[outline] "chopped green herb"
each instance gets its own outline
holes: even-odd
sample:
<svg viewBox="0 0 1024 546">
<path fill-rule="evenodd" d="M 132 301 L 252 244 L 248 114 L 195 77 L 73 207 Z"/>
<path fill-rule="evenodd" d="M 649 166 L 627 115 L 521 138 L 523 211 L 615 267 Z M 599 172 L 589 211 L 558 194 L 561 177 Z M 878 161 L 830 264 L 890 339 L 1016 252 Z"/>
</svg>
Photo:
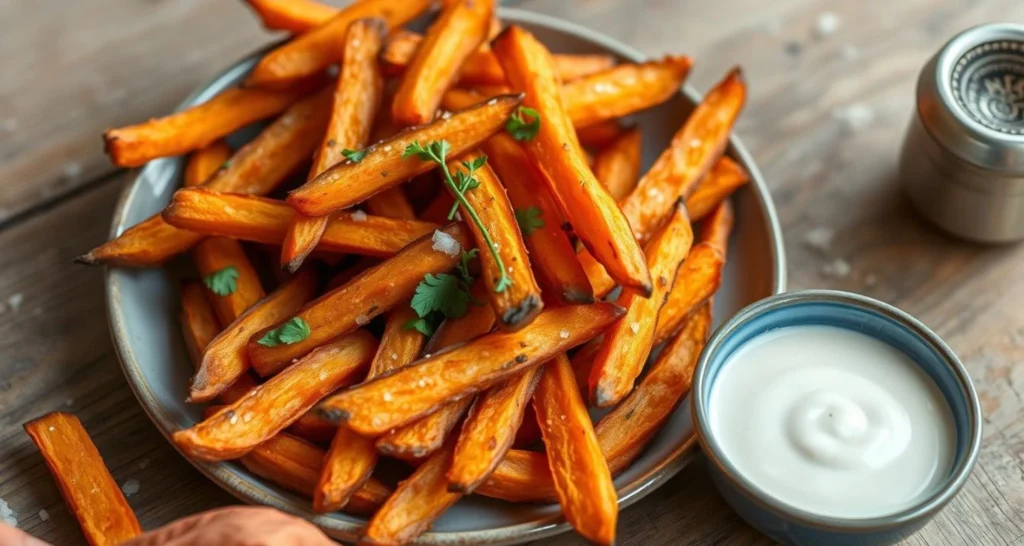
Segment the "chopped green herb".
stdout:
<svg viewBox="0 0 1024 546">
<path fill-rule="evenodd" d="M 506 131 L 514 138 L 519 141 L 529 140 L 533 140 L 539 132 L 541 124 L 541 118 L 539 112 L 534 109 L 523 106 L 518 106 L 514 111 L 506 123 Z"/>
<path fill-rule="evenodd" d="M 479 249 L 474 248 L 467 252 L 463 252 L 460 258 L 460 262 L 457 267 L 460 275 L 463 281 L 468 286 L 473 284 L 473 278 L 469 270 L 469 263 L 479 255 Z"/>
<path fill-rule="evenodd" d="M 545 226 L 545 222 L 542 218 L 542 210 L 536 206 L 531 206 L 526 209 L 515 209 L 515 216 L 521 232 L 525 236 L 529 236 L 535 231 Z"/>
<path fill-rule="evenodd" d="M 342 150 L 342 154 L 345 158 L 354 163 L 358 163 L 368 154 L 368 150 L 352 150 L 347 148 Z"/>
<path fill-rule="evenodd" d="M 231 165 L 231 161 L 230 160 L 224 161 L 220 167 L 222 169 L 226 169 L 230 167 Z"/>
<path fill-rule="evenodd" d="M 306 339 L 310 334 L 310 329 L 308 324 L 300 317 L 293 317 L 277 328 L 270 331 L 257 341 L 261 346 L 274 347 L 280 345 L 289 345 L 294 344 Z"/>
<path fill-rule="evenodd" d="M 411 306 L 420 317 L 425 317 L 433 311 L 441 312 L 445 317 L 454 318 L 464 316 L 467 312 L 470 299 L 468 288 L 460 278 L 451 274 L 444 273 L 439 275 L 427 274 L 424 279 L 417 287 L 411 302 Z"/>
<path fill-rule="evenodd" d="M 237 281 L 239 274 L 238 269 L 234 266 L 228 266 L 204 277 L 203 281 L 208 288 L 214 293 L 219 296 L 227 296 L 233 294 L 237 289 Z"/>
<path fill-rule="evenodd" d="M 443 319 L 443 315 L 436 313 L 432 313 L 427 317 L 423 317 L 412 319 L 404 325 L 404 330 L 415 330 L 427 337 L 432 336 Z"/>
</svg>

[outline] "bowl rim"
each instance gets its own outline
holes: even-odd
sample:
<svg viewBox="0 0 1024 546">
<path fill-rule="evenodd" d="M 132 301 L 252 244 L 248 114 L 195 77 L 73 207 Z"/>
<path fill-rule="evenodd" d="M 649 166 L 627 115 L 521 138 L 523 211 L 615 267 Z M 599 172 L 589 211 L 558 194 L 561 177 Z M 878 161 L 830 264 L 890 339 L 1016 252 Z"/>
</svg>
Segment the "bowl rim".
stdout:
<svg viewBox="0 0 1024 546">
<path fill-rule="evenodd" d="M 252 477 L 232 462 L 206 463 L 196 461 L 182 454 L 203 475 L 242 502 L 270 506 L 312 521 L 333 537 L 348 540 L 356 540 L 365 524 L 340 519 L 329 514 L 317 514 L 286 496 L 271 495 L 255 483 L 265 483 L 262 479 Z M 107 314 L 112 340 L 126 380 L 147 415 L 174 448 L 178 449 L 169 436 L 178 426 L 162 407 L 146 382 L 124 326 L 125 320 L 118 302 L 120 289 L 113 267 L 105 267 Z M 475 531 L 425 532 L 413 543 L 437 545 L 487 544 L 491 545 L 514 544 L 555 536 L 572 529 L 560 511 L 526 523 Z M 772 257 L 771 290 L 774 295 L 784 292 L 786 284 L 786 260 L 780 223 L 765 180 L 753 160 L 734 133 L 730 137 L 727 153 L 739 162 L 749 173 L 752 192 L 764 217 Z M 637 50 L 589 28 L 554 17 L 520 9 L 501 7 L 498 14 L 505 21 L 577 36 L 631 62 L 643 62 L 649 58 Z M 649 471 L 618 489 L 620 508 L 628 507 L 655 490 L 685 467 L 693 456 L 697 443 L 696 435 L 686 439 Z M 282 41 L 261 48 L 239 59 L 204 85 L 198 87 L 175 107 L 177 111 L 207 99 L 248 69 L 266 52 L 279 45 Z M 127 228 L 128 207 L 141 186 L 138 182 L 147 172 L 157 170 L 164 160 L 157 160 L 133 171 L 132 179 L 121 193 L 114 211 L 110 234 L 113 238 Z M 685 84 L 679 91 L 685 99 L 696 105 L 702 96 Z"/>
<path fill-rule="evenodd" d="M 709 464 L 736 490 L 759 507 L 784 520 L 821 531 L 847 533 L 870 533 L 894 531 L 914 522 L 927 520 L 943 508 L 960 490 L 967 481 L 980 453 L 983 423 L 979 399 L 969 375 L 961 360 L 942 338 L 918 319 L 895 306 L 864 295 L 837 290 L 811 289 L 783 293 L 768 297 L 745 307 L 719 328 L 705 346 L 696 367 L 691 398 L 692 415 L 700 446 Z M 816 514 L 784 503 L 753 483 L 730 462 L 711 430 L 706 392 L 710 390 L 709 367 L 714 353 L 734 332 L 754 318 L 775 310 L 808 302 L 841 304 L 876 313 L 900 323 L 925 342 L 941 357 L 954 377 L 965 399 L 968 411 L 967 450 L 955 463 L 949 476 L 935 493 L 908 507 L 895 513 L 867 518 L 846 518 Z"/>
</svg>

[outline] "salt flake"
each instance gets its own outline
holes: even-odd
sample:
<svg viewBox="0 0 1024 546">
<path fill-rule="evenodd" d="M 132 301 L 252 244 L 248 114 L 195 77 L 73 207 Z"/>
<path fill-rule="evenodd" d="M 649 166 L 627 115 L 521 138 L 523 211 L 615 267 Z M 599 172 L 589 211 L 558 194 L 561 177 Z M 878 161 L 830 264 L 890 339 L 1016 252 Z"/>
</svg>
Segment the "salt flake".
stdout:
<svg viewBox="0 0 1024 546">
<path fill-rule="evenodd" d="M 630 328 L 633 333 L 636 334 L 638 333 L 640 329 L 640 325 L 639 323 L 634 321 L 630 324 Z"/>
<path fill-rule="evenodd" d="M 122 490 L 125 495 L 129 497 L 138 493 L 140 489 L 140 484 L 138 480 L 134 479 L 128 479 L 122 486 Z"/>
<path fill-rule="evenodd" d="M 562 339 L 568 339 L 570 336 L 570 331 L 566 329 L 562 329 L 559 333 L 559 337 Z"/>
<path fill-rule="evenodd" d="M 447 255 L 453 258 L 459 257 L 462 251 L 462 247 L 458 240 L 457 240 L 447 233 L 436 229 L 432 237 L 433 244 L 432 249 Z"/>
<path fill-rule="evenodd" d="M 40 509 L 38 513 L 40 520 L 44 522 L 49 520 L 49 515 L 47 510 L 43 509 Z"/>
<path fill-rule="evenodd" d="M 358 222 L 365 222 L 368 218 L 367 214 L 361 210 L 355 210 L 351 215 L 351 220 Z"/>
<path fill-rule="evenodd" d="M 814 32 L 816 37 L 823 39 L 827 38 L 834 34 L 839 28 L 841 22 L 839 16 L 833 12 L 824 12 L 819 15 L 815 23 Z"/>
</svg>

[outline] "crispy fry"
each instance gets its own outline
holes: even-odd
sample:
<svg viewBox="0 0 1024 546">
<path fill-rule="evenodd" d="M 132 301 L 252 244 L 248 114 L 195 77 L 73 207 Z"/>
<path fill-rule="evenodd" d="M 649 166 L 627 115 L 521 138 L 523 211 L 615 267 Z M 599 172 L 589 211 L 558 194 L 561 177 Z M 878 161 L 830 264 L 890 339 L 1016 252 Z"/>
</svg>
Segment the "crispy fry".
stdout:
<svg viewBox="0 0 1024 546">
<path fill-rule="evenodd" d="M 693 241 L 693 232 L 684 204 L 680 201 L 664 228 L 652 238 L 645 248 L 649 267 L 655 279 L 654 293 L 647 299 L 627 288 L 616 302 L 626 308 L 626 315 L 607 330 L 593 361 L 588 386 L 589 399 L 598 407 L 605 408 L 616 404 L 632 390 L 636 379 L 640 375 L 652 349 L 658 314 L 672 288 L 676 273 L 689 251 Z"/>
<path fill-rule="evenodd" d="M 211 191 L 265 195 L 274 189 L 310 155 L 323 132 L 326 119 L 322 114 L 329 105 L 330 93 L 322 92 L 298 101 L 253 140 L 238 150 L 202 187 Z M 76 262 L 89 265 L 108 264 L 135 266 L 155 266 L 191 248 L 203 239 L 203 235 L 179 229 L 169 225 L 157 214 L 125 231 L 115 239 L 76 259 Z"/>
<path fill-rule="evenodd" d="M 188 187 L 198 186 L 203 184 L 229 160 L 233 152 L 229 146 L 222 141 L 218 140 L 206 147 L 195 151 L 189 157 L 185 167 L 183 179 L 183 186 Z"/>
<path fill-rule="evenodd" d="M 366 208 L 372 214 L 389 218 L 406 219 L 415 219 L 416 215 L 413 207 L 410 201 L 401 187 L 394 187 L 370 197 L 366 202 Z"/>
<path fill-rule="evenodd" d="M 570 221 L 584 244 L 620 284 L 650 294 L 651 278 L 641 249 L 633 238 L 628 222 L 609 193 L 595 178 L 587 164 L 574 130 L 562 105 L 550 55 L 546 48 L 528 32 L 517 26 L 510 26 L 494 41 L 492 48 L 499 59 L 513 88 L 528 93 L 524 103 L 538 111 L 542 122 L 537 137 L 527 143 L 527 148 L 536 163 L 543 166 L 550 175 L 549 181 L 565 215 Z"/>
<path fill-rule="evenodd" d="M 662 343 L 670 337 L 679 329 L 686 317 L 700 304 L 712 296 L 718 290 L 725 261 L 724 255 L 709 242 L 700 242 L 693 247 L 676 274 L 675 282 L 658 316 L 658 321 L 655 333 L 655 345 Z"/>
<path fill-rule="evenodd" d="M 503 186 L 489 165 L 485 164 L 474 173 L 479 186 L 465 193 L 465 199 L 474 209 L 487 231 L 506 268 L 503 272 L 490 251 L 482 250 L 478 256 L 482 271 L 481 275 L 489 289 L 487 295 L 498 319 L 498 326 L 507 331 L 514 331 L 528 324 L 544 307 L 539 287 L 533 273 L 530 261 L 516 217 Z M 448 166 L 453 175 L 459 172 L 470 173 L 465 164 L 486 156 L 477 151 L 448 162 Z M 478 248 L 486 249 L 488 244 L 483 233 L 474 221 L 467 223 L 474 236 Z M 504 273 L 510 284 L 500 289 L 499 283 Z M 462 207 L 463 217 L 469 217 L 468 212 Z"/>
<path fill-rule="evenodd" d="M 717 249 L 723 256 L 727 256 L 729 239 L 734 222 L 734 214 L 732 206 L 728 201 L 721 201 L 713 209 L 707 218 L 702 222 L 700 236 L 701 240 L 709 243 Z"/>
<path fill-rule="evenodd" d="M 112 546 L 141 534 L 141 528 L 132 510 L 104 463 L 98 451 L 78 419 L 72 414 L 54 412 L 24 424 L 24 429 L 38 448 L 70 511 L 78 521 L 87 540 L 93 546 Z"/>
<path fill-rule="evenodd" d="M 630 194 L 639 180 L 641 164 L 641 134 L 638 128 L 632 128 L 599 152 L 595 159 L 594 172 L 597 179 L 605 186 L 616 201 L 620 201 Z"/>
<path fill-rule="evenodd" d="M 438 451 L 425 462 L 408 478 L 399 484 L 394 493 L 372 518 L 364 531 L 360 544 L 389 546 L 409 543 L 429 528 L 433 521 L 462 497 L 462 493 L 450 493 L 447 488 L 447 471 L 451 464 L 453 447 L 450 442 L 443 450 Z"/>
<path fill-rule="evenodd" d="M 733 125 L 745 101 L 746 89 L 739 69 L 734 69 L 725 79 L 709 92 L 673 138 L 672 142 L 642 179 L 634 191 L 620 204 L 638 240 L 645 240 L 656 231 L 677 199 L 689 196 L 702 178 L 706 175 L 725 149 Z"/>
<path fill-rule="evenodd" d="M 667 56 L 663 60 L 638 64 L 625 64 L 565 84 L 561 90 L 566 112 L 576 127 L 583 127 L 611 119 L 616 119 L 662 103 L 678 92 L 692 65 L 692 59 L 684 56 Z"/>
<path fill-rule="evenodd" d="M 305 215 L 322 215 L 351 205 L 436 167 L 434 163 L 413 157 L 403 158 L 406 148 L 415 141 L 426 145 L 432 141 L 445 140 L 450 144 L 449 157 L 455 157 L 472 148 L 503 127 L 508 116 L 521 101 L 519 96 L 503 96 L 425 125 L 407 129 L 389 139 L 366 148 L 367 155 L 358 162 L 346 162 L 332 167 L 290 194 L 287 202 Z"/>
<path fill-rule="evenodd" d="M 324 24 L 338 13 L 338 8 L 310 0 L 246 0 L 250 7 L 254 10 L 268 30 L 282 30 L 297 33 L 303 33 Z"/>
<path fill-rule="evenodd" d="M 163 215 L 168 223 L 177 227 L 208 235 L 218 235 L 267 244 L 280 244 L 296 212 L 284 202 L 259 197 L 220 193 L 198 188 L 178 190 Z M 384 257 L 391 256 L 411 242 L 436 229 L 434 224 L 412 220 L 400 220 L 344 211 L 332 215 L 316 249 L 323 252 L 357 254 Z"/>
<path fill-rule="evenodd" d="M 307 411 L 296 420 L 287 428 L 287 432 L 302 439 L 315 444 L 327 444 L 333 439 L 338 429 L 337 425 L 323 418 L 311 411 Z"/>
<path fill-rule="evenodd" d="M 418 357 L 426 342 L 425 336 L 415 329 L 405 328 L 407 324 L 417 318 L 416 312 L 410 307 L 406 305 L 399 305 L 390 311 L 378 351 L 373 360 L 368 377 L 373 378 L 405 365 L 413 361 Z"/>
<path fill-rule="evenodd" d="M 301 97 L 316 88 L 322 80 L 316 77 L 310 81 L 283 90 L 228 89 L 204 103 L 170 115 L 135 125 L 107 130 L 103 135 L 106 151 L 114 164 L 120 167 L 138 167 L 153 159 L 183 154 L 208 146 L 223 137 L 253 122 L 270 117 L 283 111 Z"/>
<path fill-rule="evenodd" d="M 245 85 L 257 87 L 276 87 L 319 72 L 341 59 L 342 52 L 340 44 L 349 25 L 356 20 L 379 17 L 385 20 L 390 29 L 399 27 L 423 13 L 432 4 L 431 0 L 361 0 L 342 9 L 328 21 L 269 52 L 258 64 L 246 80 Z"/>
<path fill-rule="evenodd" d="M 617 120 L 609 120 L 585 127 L 577 128 L 577 136 L 581 144 L 586 147 L 602 148 L 609 145 L 617 139 L 623 134 L 624 129 Z"/>
<path fill-rule="evenodd" d="M 275 291 L 252 307 L 228 327 L 209 344 L 203 356 L 203 361 L 192 381 L 190 392 L 190 402 L 209 402 L 226 389 L 249 369 L 249 360 L 246 353 L 246 343 L 252 334 L 267 326 L 290 318 L 314 295 L 317 288 L 317 279 L 312 270 L 301 271 Z"/>
<path fill-rule="evenodd" d="M 575 346 L 596 335 L 621 316 L 623 310 L 615 305 L 602 302 L 587 306 L 568 306 L 544 311 L 529 325 L 516 332 L 495 332 L 466 344 L 419 361 L 388 375 L 360 385 L 326 400 L 320 407 L 321 414 L 367 436 L 376 436 L 435 411 L 443 405 L 466 398 L 501 381 L 538 365 L 555 354 Z"/>
<path fill-rule="evenodd" d="M 185 282 L 180 285 L 180 295 L 182 306 L 180 317 L 182 331 L 189 354 L 196 368 L 201 361 L 203 352 L 210 341 L 216 337 L 221 331 L 221 326 L 206 295 L 206 288 L 199 282 Z"/>
<path fill-rule="evenodd" d="M 262 376 L 272 375 L 296 358 L 361 325 L 397 305 L 409 301 L 416 287 L 427 273 L 437 274 L 451 269 L 459 261 L 459 255 L 453 256 L 432 249 L 432 235 L 427 235 L 409 245 L 392 258 L 367 270 L 345 285 L 325 294 L 302 309 L 297 315 L 309 325 L 311 332 L 306 339 L 294 344 L 268 347 L 258 344 L 257 340 L 275 325 L 253 335 L 249 345 L 249 355 L 253 368 Z M 440 230 L 454 238 L 464 248 L 468 248 L 470 240 L 468 228 L 461 224 L 452 224 Z"/>
<path fill-rule="evenodd" d="M 448 473 L 449 490 L 467 494 L 472 492 L 494 469 L 501 461 L 516 439 L 524 418 L 524 413 L 533 394 L 543 368 L 536 368 L 493 388 L 478 396 L 463 426 L 456 447 L 451 468 Z"/>
<path fill-rule="evenodd" d="M 382 19 L 362 19 L 353 22 L 348 28 L 344 37 L 341 71 L 336 84 L 329 121 L 309 177 L 314 178 L 329 167 L 346 159 L 344 152 L 348 150 L 360 150 L 366 146 L 381 100 L 383 82 L 377 68 L 376 58 L 382 46 L 387 25 Z M 281 264 L 288 271 L 295 272 L 317 245 L 328 224 L 329 216 L 309 217 L 297 214 L 292 221 L 282 245 Z"/>
<path fill-rule="evenodd" d="M 699 184 L 694 192 L 687 199 L 687 206 L 693 222 L 698 222 L 710 213 L 718 203 L 722 202 L 738 188 L 749 182 L 749 175 L 741 166 L 729 158 L 723 156 L 714 166 L 711 171 Z"/>
<path fill-rule="evenodd" d="M 616 285 L 615 280 L 610 277 L 605 269 L 593 256 L 590 252 L 585 249 L 580 249 L 576 256 L 576 258 L 585 272 L 594 294 L 596 298 L 604 298 Z"/>
<path fill-rule="evenodd" d="M 679 402 L 690 390 L 693 372 L 711 327 L 711 306 L 706 302 L 687 318 L 680 333 L 668 343 L 659 355 L 649 372 L 631 394 L 599 421 L 595 428 L 604 454 L 613 474 L 617 474 L 629 466 L 671 414 Z"/>
<path fill-rule="evenodd" d="M 337 389 L 354 382 L 358 373 L 367 368 L 377 348 L 376 338 L 363 330 L 357 330 L 317 350 L 270 379 L 260 387 L 197 425 L 174 433 L 173 441 L 187 456 L 204 461 L 219 461 L 238 458 L 290 425 L 323 398 Z"/>
<path fill-rule="evenodd" d="M 475 493 L 512 502 L 558 502 L 547 457 L 545 453 L 515 449 L 509 451 L 504 459 L 486 481 L 477 488 Z"/>
<path fill-rule="evenodd" d="M 289 435 L 281 433 L 271 438 L 240 459 L 241 463 L 251 472 L 287 489 L 306 496 L 311 496 L 316 485 L 323 461 L 324 453 L 320 448 Z M 365 515 L 374 514 L 392 493 L 384 484 L 370 477 L 353 495 L 345 510 L 350 512 Z"/>
<path fill-rule="evenodd" d="M 192 255 L 199 273 L 203 278 L 216 274 L 229 267 L 233 267 L 237 275 L 235 282 L 235 290 L 228 294 L 219 295 L 210 290 L 209 295 L 221 324 L 230 324 L 254 304 L 266 295 L 260 282 L 259 277 L 238 241 L 224 237 L 209 237 L 196 246 Z"/>
<path fill-rule="evenodd" d="M 231 404 L 245 396 L 258 385 L 252 374 L 247 372 L 243 374 L 239 377 L 217 397 L 218 401 L 224 404 Z M 201 362 L 197 362 L 196 366 L 197 370 Z"/>
<path fill-rule="evenodd" d="M 577 388 L 571 365 L 567 357 L 562 352 L 546 365 L 536 389 L 533 401 L 544 442 L 547 449 L 547 458 L 558 498 L 568 522 L 586 539 L 596 544 L 610 545 L 614 543 L 618 510 L 617 495 L 608 466 L 602 453 L 588 412 Z"/>
<path fill-rule="evenodd" d="M 577 79 L 597 74 L 612 69 L 615 65 L 615 58 L 610 55 L 602 54 L 553 54 L 554 65 L 561 82 L 572 82 Z"/>
<path fill-rule="evenodd" d="M 433 119 L 443 94 L 455 79 L 466 60 L 487 39 L 494 10 L 494 0 L 462 0 L 445 7 L 436 21 L 432 24 L 412 59 L 401 81 L 392 106 L 392 117 L 396 122 L 407 125 L 423 124 Z"/>
</svg>

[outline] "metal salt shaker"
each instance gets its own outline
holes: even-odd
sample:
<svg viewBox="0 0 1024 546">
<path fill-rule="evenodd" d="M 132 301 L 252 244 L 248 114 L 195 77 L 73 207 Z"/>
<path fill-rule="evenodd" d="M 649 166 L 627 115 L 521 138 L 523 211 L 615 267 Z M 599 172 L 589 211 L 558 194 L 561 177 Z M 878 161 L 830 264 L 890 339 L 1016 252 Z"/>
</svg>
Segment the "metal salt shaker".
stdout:
<svg viewBox="0 0 1024 546">
<path fill-rule="evenodd" d="M 945 231 L 969 240 L 990 243 L 1008 242 L 1024 239 L 1024 25 L 1006 24 L 989 24 L 966 30 L 947 43 L 924 67 L 918 81 L 915 113 L 906 134 L 900 158 L 901 180 L 912 201 L 921 213 Z"/>
</svg>

